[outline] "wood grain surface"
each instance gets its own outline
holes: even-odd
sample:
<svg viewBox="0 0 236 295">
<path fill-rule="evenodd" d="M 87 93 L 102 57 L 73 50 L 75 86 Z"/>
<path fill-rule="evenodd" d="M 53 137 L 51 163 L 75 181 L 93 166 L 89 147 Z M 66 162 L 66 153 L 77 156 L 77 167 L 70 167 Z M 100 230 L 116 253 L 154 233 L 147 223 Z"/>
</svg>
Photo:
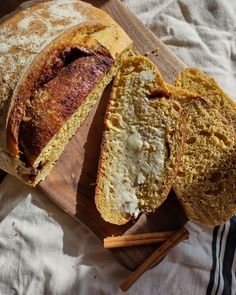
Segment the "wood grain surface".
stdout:
<svg viewBox="0 0 236 295">
<path fill-rule="evenodd" d="M 84 123 L 71 140 L 64 152 L 47 178 L 39 186 L 42 191 L 51 199 L 69 214 L 83 223 L 101 240 L 105 237 L 113 235 L 121 235 L 127 233 L 135 233 L 177 229 L 181 227 L 187 220 L 185 215 L 173 192 L 171 192 L 164 204 L 154 213 L 147 215 L 142 215 L 137 222 L 133 221 L 123 226 L 116 226 L 103 221 L 95 207 L 94 200 L 94 194 L 98 162 L 103 129 L 104 116 L 111 87 L 109 84 L 101 99 L 93 109 L 89 116 Z M 157 47 L 159 48 L 157 55 L 149 55 L 150 59 L 157 65 L 160 71 L 167 82 L 173 83 L 179 71 L 184 68 L 184 64 L 150 31 L 131 13 L 123 3 L 118 0 L 92 0 L 86 1 L 108 12 L 125 30 L 133 40 L 135 49 L 142 54 L 150 51 Z M 156 249 L 157 245 L 139 246 L 110 250 L 121 264 L 129 269 L 133 270 L 141 263 Z M 0 0 L 0 12 L 1 16 L 15 9 L 22 1 L 9 1 Z"/>
</svg>

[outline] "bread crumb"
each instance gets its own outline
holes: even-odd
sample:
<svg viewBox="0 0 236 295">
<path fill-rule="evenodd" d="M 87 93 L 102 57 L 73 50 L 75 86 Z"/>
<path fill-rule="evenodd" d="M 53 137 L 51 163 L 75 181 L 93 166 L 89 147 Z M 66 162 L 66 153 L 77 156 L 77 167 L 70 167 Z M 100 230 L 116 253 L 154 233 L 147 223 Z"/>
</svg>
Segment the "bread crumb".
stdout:
<svg viewBox="0 0 236 295">
<path fill-rule="evenodd" d="M 159 52 L 159 47 L 156 47 L 152 49 L 152 50 L 145 53 L 144 52 L 144 56 L 149 56 L 147 55 L 155 54 L 158 50 Z M 157 54 L 157 56 L 158 56 L 158 55 Z"/>
</svg>

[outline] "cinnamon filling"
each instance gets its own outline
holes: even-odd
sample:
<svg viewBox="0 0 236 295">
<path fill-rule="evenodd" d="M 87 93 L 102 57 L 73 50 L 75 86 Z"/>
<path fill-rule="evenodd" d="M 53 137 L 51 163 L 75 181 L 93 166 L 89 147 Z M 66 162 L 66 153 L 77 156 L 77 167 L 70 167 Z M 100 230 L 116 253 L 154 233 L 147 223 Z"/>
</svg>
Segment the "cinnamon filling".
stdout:
<svg viewBox="0 0 236 295">
<path fill-rule="evenodd" d="M 63 125 L 74 113 L 79 107 L 90 93 L 109 70 L 113 64 L 113 59 L 104 48 L 99 47 L 92 52 L 83 49 L 73 48 L 65 48 L 60 55 L 56 54 L 50 58 L 50 62 L 44 68 L 40 76 L 35 85 L 35 91 L 28 100 L 24 107 L 25 107 L 21 120 L 18 119 L 18 131 L 17 144 L 21 160 L 27 164 L 32 165 L 37 157 L 50 140 L 59 130 Z M 16 125 L 12 127 L 16 130 Z"/>
</svg>

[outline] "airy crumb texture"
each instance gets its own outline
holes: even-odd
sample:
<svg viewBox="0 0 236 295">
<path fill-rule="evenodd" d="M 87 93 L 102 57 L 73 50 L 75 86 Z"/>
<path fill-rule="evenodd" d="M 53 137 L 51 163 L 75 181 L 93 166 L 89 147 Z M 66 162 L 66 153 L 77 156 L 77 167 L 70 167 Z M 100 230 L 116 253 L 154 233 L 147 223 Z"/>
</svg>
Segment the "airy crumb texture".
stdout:
<svg viewBox="0 0 236 295">
<path fill-rule="evenodd" d="M 188 68 L 181 72 L 176 81 L 176 86 L 181 87 L 185 89 L 195 93 L 203 98 L 207 101 L 211 103 L 214 107 L 218 108 L 218 110 L 228 121 L 231 126 L 236 130 L 236 105 L 234 101 L 220 88 L 214 79 L 203 72 L 199 69 L 195 68 Z"/>
<path fill-rule="evenodd" d="M 166 198 L 173 183 L 178 167 L 182 151 L 185 126 L 181 105 L 174 100 L 168 98 L 169 94 L 164 82 L 155 66 L 146 57 L 136 56 L 126 60 L 117 75 L 114 84 L 106 116 L 104 136 L 95 199 L 98 210 L 106 221 L 116 224 L 125 224 L 132 216 L 137 217 L 141 211 L 150 212 L 159 207 Z"/>
<path fill-rule="evenodd" d="M 186 212 L 187 216 L 192 220 L 205 225 L 212 226 L 224 223 L 235 213 L 236 209 L 236 142 L 233 128 L 228 123 L 226 119 L 221 115 L 217 109 L 213 107 L 205 100 L 199 97 L 192 95 L 192 99 L 188 99 L 189 92 L 183 89 L 168 86 L 169 90 L 172 94 L 171 97 L 179 101 L 187 114 L 187 135 L 182 162 L 174 186 L 175 191 Z"/>
</svg>

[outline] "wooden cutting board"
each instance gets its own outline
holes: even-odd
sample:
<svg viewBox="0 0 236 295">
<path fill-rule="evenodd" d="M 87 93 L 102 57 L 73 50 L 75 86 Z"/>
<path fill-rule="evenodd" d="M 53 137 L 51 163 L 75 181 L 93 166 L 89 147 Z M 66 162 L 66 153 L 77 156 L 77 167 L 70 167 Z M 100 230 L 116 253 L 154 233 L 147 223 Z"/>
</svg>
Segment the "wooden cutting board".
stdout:
<svg viewBox="0 0 236 295">
<path fill-rule="evenodd" d="M 98 162 L 103 129 L 104 116 L 111 86 L 108 86 L 101 99 L 94 108 L 82 126 L 74 136 L 48 177 L 39 186 L 42 191 L 52 200 L 69 214 L 83 223 L 101 240 L 105 237 L 113 235 L 122 235 L 126 233 L 135 233 L 155 231 L 180 228 L 187 221 L 186 217 L 173 192 L 171 192 L 168 198 L 161 207 L 155 213 L 141 216 L 138 221 L 130 223 L 124 226 L 116 226 L 103 221 L 95 207 L 94 200 L 94 194 Z M 158 52 L 154 55 L 149 56 L 158 67 L 164 78 L 168 83 L 173 83 L 177 75 L 185 66 L 165 45 L 132 14 L 124 4 L 118 0 L 92 0 L 88 2 L 108 12 L 124 29 L 133 40 L 135 49 L 142 54 L 149 52 L 158 46 Z M 120 263 L 129 269 L 134 270 L 158 245 L 150 246 L 139 246 L 127 248 L 113 249 L 111 251 Z M 0 0 L 1 15 L 4 7 L 6 14 L 17 7 L 18 1 L 9 1 L 7 6 L 5 1 Z"/>
</svg>

